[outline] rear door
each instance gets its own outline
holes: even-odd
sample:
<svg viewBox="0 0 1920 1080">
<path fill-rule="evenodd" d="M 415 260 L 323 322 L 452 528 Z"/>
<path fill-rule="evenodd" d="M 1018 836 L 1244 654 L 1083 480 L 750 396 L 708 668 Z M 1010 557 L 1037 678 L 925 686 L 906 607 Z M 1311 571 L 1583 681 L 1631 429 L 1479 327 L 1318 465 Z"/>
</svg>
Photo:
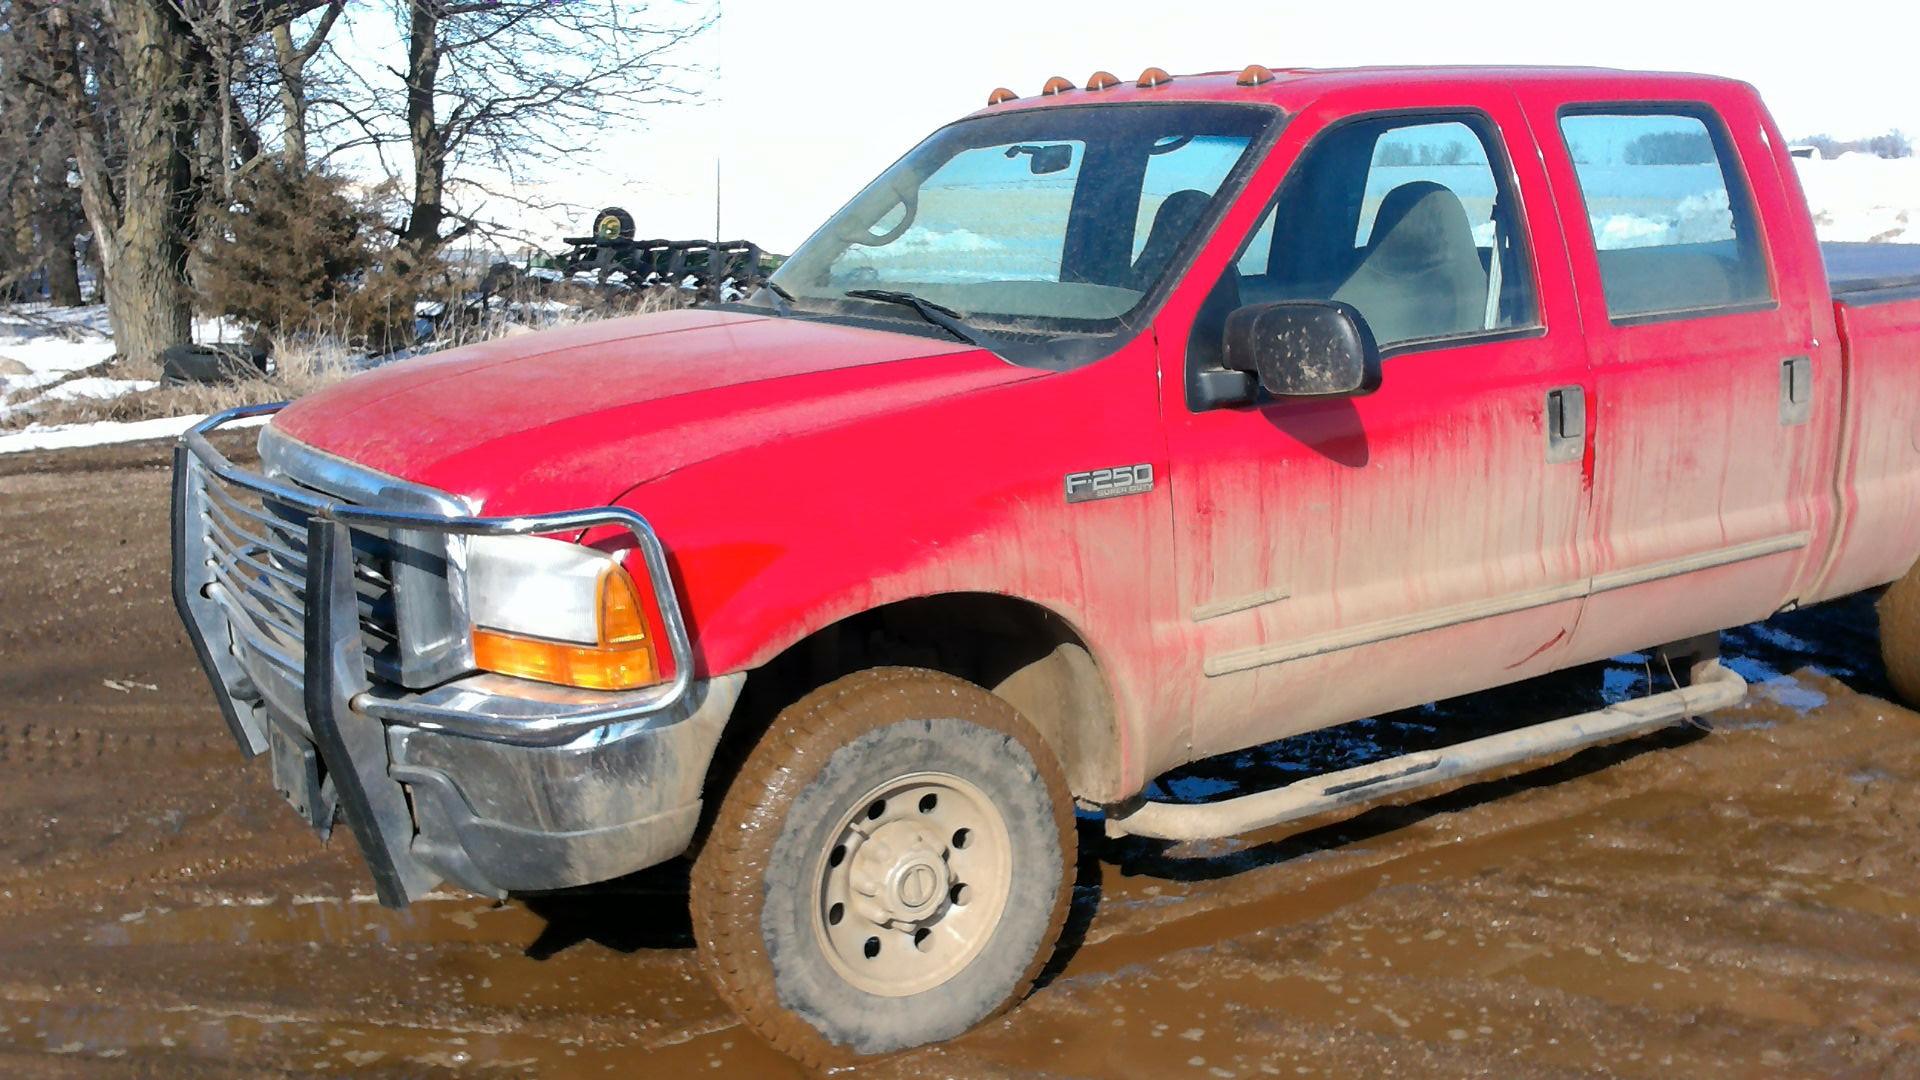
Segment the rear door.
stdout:
<svg viewBox="0 0 1920 1080">
<path fill-rule="evenodd" d="M 1549 190 L 1512 95 L 1496 86 L 1405 84 L 1329 95 L 1297 116 L 1158 324 L 1182 607 L 1205 665 L 1195 711 L 1194 753 L 1201 756 L 1550 669 L 1574 626 L 1584 585 L 1579 539 L 1586 524 L 1585 441 L 1578 414 L 1588 373 Z M 1237 306 L 1278 299 L 1336 300 L 1356 307 L 1385 347 L 1383 386 L 1368 397 L 1213 404 L 1208 386 L 1232 378 L 1218 367 L 1223 317 Z M 1561 425 L 1549 428 L 1549 405 L 1563 404 Z"/>
<path fill-rule="evenodd" d="M 1788 601 L 1813 569 L 1813 541 L 1824 534 L 1831 492 L 1825 464 L 1839 402 L 1839 364 L 1813 334 L 1808 267 L 1779 253 L 1805 212 L 1786 200 L 1761 118 L 1734 84 L 1693 83 L 1679 100 L 1584 99 L 1536 86 L 1521 90 L 1561 206 L 1594 374 L 1594 515 L 1592 594 L 1571 650 L 1573 661 L 1600 657 L 1766 617 Z"/>
</svg>

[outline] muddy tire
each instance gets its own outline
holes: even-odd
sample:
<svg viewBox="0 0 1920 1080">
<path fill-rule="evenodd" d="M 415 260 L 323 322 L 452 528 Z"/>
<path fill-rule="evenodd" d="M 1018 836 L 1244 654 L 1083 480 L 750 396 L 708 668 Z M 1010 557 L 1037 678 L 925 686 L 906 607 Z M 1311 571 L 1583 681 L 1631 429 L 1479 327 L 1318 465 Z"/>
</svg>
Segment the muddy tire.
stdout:
<svg viewBox="0 0 1920 1080">
<path fill-rule="evenodd" d="M 1883 659 L 1891 685 L 1907 705 L 1920 708 L 1920 565 L 1916 567 L 1886 592 L 1879 604 L 1880 636 Z"/>
<path fill-rule="evenodd" d="M 1027 992 L 1054 949 L 1069 907 L 1077 851 L 1072 806 L 1062 770 L 1036 732 L 1011 706 L 971 683 L 923 669 L 885 668 L 856 673 L 813 692 L 781 713 L 728 789 L 692 875 L 693 922 L 704 965 L 720 994 L 759 1035 L 793 1058 L 822 1069 L 953 1037 L 1005 1010 Z"/>
</svg>

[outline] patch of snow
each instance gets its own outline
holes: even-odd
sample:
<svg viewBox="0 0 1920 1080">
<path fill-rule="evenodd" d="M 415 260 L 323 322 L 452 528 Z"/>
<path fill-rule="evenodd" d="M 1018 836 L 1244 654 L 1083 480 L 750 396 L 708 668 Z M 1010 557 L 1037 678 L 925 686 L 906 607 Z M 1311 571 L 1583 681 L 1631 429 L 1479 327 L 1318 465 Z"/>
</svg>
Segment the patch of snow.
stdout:
<svg viewBox="0 0 1920 1080">
<path fill-rule="evenodd" d="M 1879 242 L 1920 243 L 1920 158 L 1887 159 L 1851 152 L 1836 159 L 1795 159 L 1794 163 L 1814 215 L 1819 239 L 1830 242 Z"/>
<path fill-rule="evenodd" d="M 1709 243 L 1728 240 L 1734 237 L 1733 220 L 1727 193 L 1722 190 L 1688 196 L 1673 204 L 1671 213 L 1655 216 L 1643 213 L 1623 212 L 1593 215 L 1592 222 L 1598 248 L 1604 251 L 1656 246 Z"/>
<path fill-rule="evenodd" d="M 104 445 L 176 437 L 206 418 L 203 414 L 132 422 L 99 421 L 77 424 L 44 426 L 34 425 L 17 432 L 0 434 L 0 454 Z M 232 428 L 257 426 L 266 422 L 266 416 L 242 419 L 228 426 Z"/>
<path fill-rule="evenodd" d="M 42 301 L 0 307 L 0 343 L 40 337 L 56 332 L 78 337 L 91 336 L 104 338 L 110 334 L 110 323 L 105 304 L 69 308 L 52 306 Z"/>
<path fill-rule="evenodd" d="M 34 339 L 0 340 L 0 356 L 18 365 L 0 365 L 0 397 L 56 382 L 68 374 L 101 364 L 114 354 L 115 349 L 111 340 L 70 341 L 50 336 Z M 18 372 L 23 367 L 24 373 L 6 374 L 9 370 Z"/>
<path fill-rule="evenodd" d="M 196 343 L 203 344 L 226 343 L 241 343 L 247 340 L 247 330 L 244 325 L 227 317 L 222 316 L 210 318 L 194 318 L 192 326 L 191 338 Z"/>
<path fill-rule="evenodd" d="M 69 380 L 51 388 L 34 400 L 38 402 L 83 399 L 108 400 L 125 394 L 155 389 L 160 384 L 152 380 L 118 379 L 94 376 Z"/>
<path fill-rule="evenodd" d="M 104 305 L 64 309 L 38 302 L 0 307 L 0 398 L 53 383 L 70 374 L 103 363 L 114 355 L 114 345 L 106 333 L 108 323 Z"/>
</svg>

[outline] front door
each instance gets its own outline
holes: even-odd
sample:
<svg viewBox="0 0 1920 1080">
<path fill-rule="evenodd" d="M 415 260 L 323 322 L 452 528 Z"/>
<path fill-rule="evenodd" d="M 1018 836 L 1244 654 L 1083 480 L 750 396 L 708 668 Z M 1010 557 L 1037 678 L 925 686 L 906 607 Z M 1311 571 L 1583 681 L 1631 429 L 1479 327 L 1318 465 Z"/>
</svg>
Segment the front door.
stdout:
<svg viewBox="0 0 1920 1080">
<path fill-rule="evenodd" d="M 1206 254 L 1158 325 L 1183 606 L 1205 666 L 1195 709 L 1194 755 L 1206 756 L 1375 712 L 1469 691 L 1551 669 L 1575 625 L 1585 587 L 1581 534 L 1587 522 L 1586 360 L 1575 312 L 1566 298 L 1567 255 L 1554 229 L 1531 233 L 1527 223 L 1556 220 L 1547 185 L 1511 94 L 1464 88 L 1451 101 L 1422 100 L 1415 86 L 1394 102 L 1373 91 L 1362 108 L 1331 96 L 1295 119 Z M 1224 315 L 1237 306 L 1281 299 L 1331 300 L 1352 305 L 1368 323 L 1385 353 L 1383 386 L 1367 397 L 1213 404 Z"/>
</svg>

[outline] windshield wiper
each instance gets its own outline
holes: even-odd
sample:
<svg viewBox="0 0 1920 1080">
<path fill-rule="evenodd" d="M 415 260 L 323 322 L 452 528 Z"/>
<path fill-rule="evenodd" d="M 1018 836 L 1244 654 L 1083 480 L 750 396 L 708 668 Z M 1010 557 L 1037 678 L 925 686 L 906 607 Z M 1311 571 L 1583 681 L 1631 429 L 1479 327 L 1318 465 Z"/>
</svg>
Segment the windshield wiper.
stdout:
<svg viewBox="0 0 1920 1080">
<path fill-rule="evenodd" d="M 770 280 L 763 280 L 760 284 L 761 289 L 765 291 L 776 315 L 783 316 L 792 316 L 794 297 L 786 288 Z"/>
<path fill-rule="evenodd" d="M 842 294 L 848 297 L 871 300 L 909 307 L 922 317 L 925 321 L 946 331 L 959 340 L 1005 357 L 1005 346 L 991 335 L 967 324 L 965 314 L 906 291 L 881 289 L 854 289 Z"/>
</svg>

